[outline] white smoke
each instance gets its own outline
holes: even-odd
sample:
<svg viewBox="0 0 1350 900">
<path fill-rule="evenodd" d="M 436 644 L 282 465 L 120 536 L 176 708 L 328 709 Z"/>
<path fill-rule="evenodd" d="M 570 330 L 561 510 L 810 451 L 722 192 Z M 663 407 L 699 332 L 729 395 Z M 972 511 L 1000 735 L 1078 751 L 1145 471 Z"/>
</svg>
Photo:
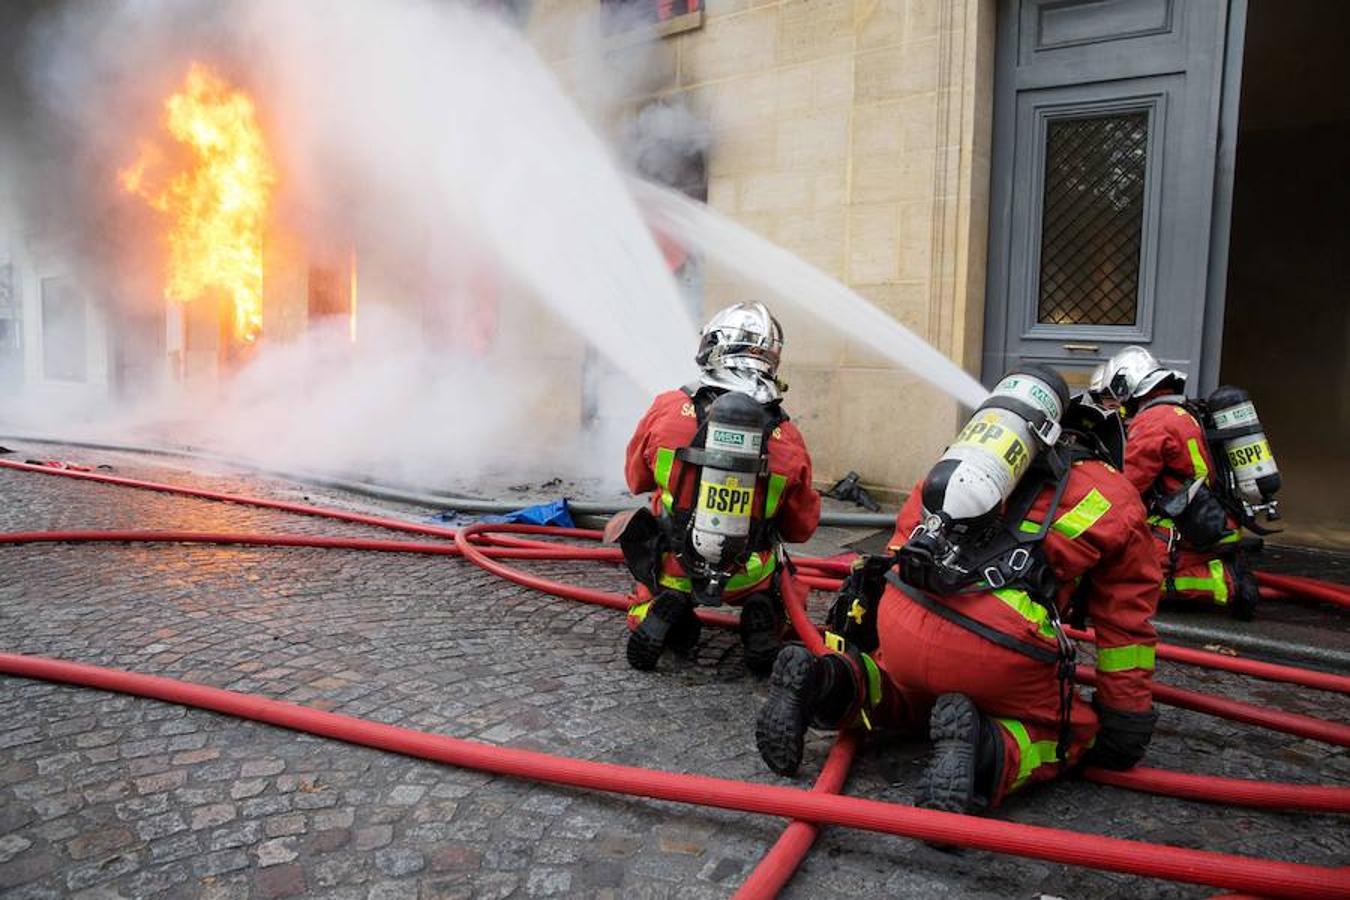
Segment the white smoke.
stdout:
<svg viewBox="0 0 1350 900">
<path fill-rule="evenodd" d="M 357 247 L 360 263 L 358 340 L 353 348 L 344 328 L 318 329 L 296 344 L 264 343 L 245 371 L 213 392 L 141 397 L 129 420 L 167 440 L 188 440 L 278 464 L 382 474 L 436 486 L 448 473 L 504 464 L 518 454 L 557 474 L 618 474 L 622 437 L 605 434 L 600 447 L 559 440 L 577 435 L 582 347 L 588 343 L 643 397 L 690 379 L 695 326 L 610 154 L 518 31 L 486 12 L 464 5 L 424 0 L 196 3 L 124 1 L 64 6 L 37 30 L 28 57 L 48 110 L 81 147 L 70 164 L 110 179 L 135 153 L 137 138 L 152 133 L 157 109 L 194 58 L 210 63 L 255 96 L 282 173 L 277 218 L 303 248 Z M 485 281 L 500 302 L 486 342 L 473 339 Z M 107 295 L 130 294 L 144 306 L 159 302 L 138 284 L 105 286 Z M 630 428 L 640 407 L 619 413 Z M 106 194 L 85 203 L 126 203 Z"/>
</svg>

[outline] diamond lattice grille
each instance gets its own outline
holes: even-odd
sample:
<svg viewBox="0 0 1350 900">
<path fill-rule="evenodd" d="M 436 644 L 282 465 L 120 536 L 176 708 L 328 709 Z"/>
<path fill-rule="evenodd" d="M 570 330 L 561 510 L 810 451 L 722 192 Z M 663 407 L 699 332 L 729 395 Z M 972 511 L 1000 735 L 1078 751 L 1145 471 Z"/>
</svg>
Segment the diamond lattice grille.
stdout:
<svg viewBox="0 0 1350 900">
<path fill-rule="evenodd" d="M 1039 324 L 1129 326 L 1136 324 L 1148 138 L 1148 113 L 1142 112 L 1050 122 L 1047 137 L 1038 316 Z"/>
</svg>

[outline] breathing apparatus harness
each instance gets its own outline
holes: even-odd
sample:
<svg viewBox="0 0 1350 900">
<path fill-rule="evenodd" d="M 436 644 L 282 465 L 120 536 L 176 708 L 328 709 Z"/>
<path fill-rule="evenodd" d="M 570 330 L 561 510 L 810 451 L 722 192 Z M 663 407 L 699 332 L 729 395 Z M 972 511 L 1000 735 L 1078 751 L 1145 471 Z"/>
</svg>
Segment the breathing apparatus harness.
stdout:
<svg viewBox="0 0 1350 900">
<path fill-rule="evenodd" d="M 1164 575 L 1168 595 L 1175 593 L 1174 580 L 1183 541 L 1201 550 L 1209 550 L 1230 558 L 1240 581 L 1247 569 L 1247 554 L 1260 552 L 1260 538 L 1250 538 L 1231 543 L 1219 543 L 1228 532 L 1228 516 L 1256 535 L 1267 536 L 1280 531 L 1262 526 L 1256 518 L 1258 512 L 1264 512 L 1268 521 L 1278 520 L 1278 501 L 1271 496 L 1279 487 L 1279 475 L 1258 419 L 1244 391 L 1222 386 L 1207 400 L 1191 399 L 1179 394 L 1160 395 L 1141 404 L 1135 415 L 1157 406 L 1178 406 L 1196 419 L 1204 430 L 1206 444 L 1213 467 L 1214 485 L 1212 490 L 1204 478 L 1192 478 L 1170 493 L 1163 491 L 1160 478 L 1144 498 L 1150 510 L 1174 523 L 1167 533 L 1167 563 Z M 1238 466 L 1255 467 L 1263 474 L 1244 491 Z M 1227 421 L 1236 407 L 1242 422 L 1236 427 Z"/>
<path fill-rule="evenodd" d="M 604 529 L 604 542 L 619 544 L 627 567 L 636 579 L 655 594 L 661 592 L 662 562 L 666 552 L 674 555 L 688 576 L 692 598 L 701 605 L 720 605 L 727 582 L 754 554 L 777 548 L 777 527 L 766 515 L 769 442 L 775 430 L 789 418 L 777 400 L 762 404 L 745 394 L 695 383 L 682 387 L 698 424 L 691 445 L 674 450 L 674 459 L 682 463 L 677 480 L 661 485 L 669 502 L 659 517 L 647 506 L 621 512 L 611 518 Z M 694 506 L 686 505 L 682 498 L 693 493 Z"/>
<path fill-rule="evenodd" d="M 996 644 L 1041 662 L 1056 665 L 1059 706 L 1059 729 L 1057 755 L 1062 767 L 1069 744 L 1069 724 L 1074 692 L 1073 677 L 1077 659 L 1077 645 L 1065 634 L 1056 600 L 1059 584 L 1044 554 L 1043 544 L 1063 497 L 1072 463 L 1080 454 L 1071 448 L 1055 447 L 1038 457 L 1009 499 L 1003 513 L 981 531 L 957 545 L 940 534 L 934 535 L 921 523 L 895 555 L 898 566 L 887 573 L 885 579 L 922 607 Z M 946 603 L 944 598 L 1001 589 L 1021 590 L 1046 612 L 1046 622 L 1055 635 L 1055 650 L 1018 639 L 959 612 Z M 1047 489 L 1054 491 L 1044 521 L 1033 531 L 1023 531 L 1021 526 L 1039 496 Z M 1089 458 L 1092 454 L 1083 451 L 1080 458 Z"/>
</svg>

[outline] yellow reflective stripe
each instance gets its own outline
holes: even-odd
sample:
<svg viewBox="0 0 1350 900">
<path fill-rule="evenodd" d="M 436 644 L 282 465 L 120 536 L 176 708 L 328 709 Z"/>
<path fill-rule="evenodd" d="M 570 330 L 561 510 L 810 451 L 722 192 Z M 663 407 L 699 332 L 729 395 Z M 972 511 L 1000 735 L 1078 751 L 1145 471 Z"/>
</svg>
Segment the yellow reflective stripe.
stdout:
<svg viewBox="0 0 1350 900">
<path fill-rule="evenodd" d="M 1241 540 L 1242 536 L 1240 531 L 1233 531 L 1226 534 L 1219 542 L 1220 544 L 1233 543 L 1239 542 Z"/>
<path fill-rule="evenodd" d="M 755 585 L 772 575 L 776 568 L 776 556 L 772 550 L 751 556 L 743 570 L 730 578 L 723 589 L 732 592 Z M 692 591 L 692 581 L 687 577 L 663 573 L 658 582 L 664 587 L 686 593 Z"/>
<path fill-rule="evenodd" d="M 661 496 L 664 507 L 669 512 L 673 506 L 673 499 L 669 487 L 669 481 L 675 457 L 675 451 L 667 448 L 658 448 L 656 453 L 655 464 L 653 472 L 654 478 L 661 492 Z"/>
<path fill-rule="evenodd" d="M 1152 515 L 1147 518 L 1148 524 L 1159 527 L 1171 530 L 1175 530 L 1175 524 L 1172 519 L 1158 515 Z"/>
<path fill-rule="evenodd" d="M 1057 519 L 1052 527 L 1061 534 L 1071 539 L 1075 539 L 1085 532 L 1111 509 L 1111 503 L 1094 487 L 1075 507 Z"/>
<path fill-rule="evenodd" d="M 1187 447 L 1195 473 L 1195 479 L 1201 481 L 1208 481 L 1209 468 L 1203 456 L 1196 438 L 1187 438 Z"/>
<path fill-rule="evenodd" d="M 766 519 L 774 517 L 777 511 L 784 490 L 787 484 L 787 480 L 785 476 L 774 474 L 770 474 L 768 481 L 764 513 Z"/>
<path fill-rule="evenodd" d="M 1021 787 L 1035 770 L 1043 765 L 1057 762 L 1057 741 L 1032 741 L 1024 725 L 1017 720 L 1001 718 L 996 721 L 1007 730 L 1017 744 L 1019 761 L 1018 774 L 1009 790 L 1016 790 Z"/>
<path fill-rule="evenodd" d="M 867 681 L 867 706 L 874 708 L 882 701 L 882 682 L 879 668 L 873 659 L 868 654 L 860 654 Z"/>
<path fill-rule="evenodd" d="M 751 556 L 742 572 L 735 575 L 727 582 L 726 589 L 733 591 L 744 587 L 751 586 L 770 576 L 776 570 L 776 554 L 770 550 Z"/>
<path fill-rule="evenodd" d="M 634 618 L 639 624 L 643 621 L 648 613 L 652 602 L 649 600 L 628 609 L 628 616 Z"/>
<path fill-rule="evenodd" d="M 1119 647 L 1098 649 L 1096 668 L 1099 672 L 1118 672 L 1132 669 L 1153 670 L 1155 667 L 1156 647 L 1145 645 L 1127 645 Z"/>
<path fill-rule="evenodd" d="M 1210 560 L 1209 565 L 1210 578 L 1184 577 L 1173 578 L 1173 583 L 1176 590 L 1195 590 L 1211 593 L 1217 605 L 1227 605 L 1229 596 L 1222 560 Z"/>
<path fill-rule="evenodd" d="M 1067 538 L 1074 539 L 1086 531 L 1111 509 L 1111 503 L 1094 487 L 1075 507 L 1064 514 L 1053 523 L 1052 528 Z M 1038 532 L 1042 524 L 1026 518 L 1019 525 L 1019 531 L 1025 533 L 1033 533 Z"/>
<path fill-rule="evenodd" d="M 1048 620 L 1048 612 L 1046 608 L 1032 599 L 1025 591 L 1005 588 L 995 590 L 991 592 L 1016 612 L 1037 626 L 1039 634 L 1052 640 L 1056 638 L 1054 628 Z"/>
</svg>

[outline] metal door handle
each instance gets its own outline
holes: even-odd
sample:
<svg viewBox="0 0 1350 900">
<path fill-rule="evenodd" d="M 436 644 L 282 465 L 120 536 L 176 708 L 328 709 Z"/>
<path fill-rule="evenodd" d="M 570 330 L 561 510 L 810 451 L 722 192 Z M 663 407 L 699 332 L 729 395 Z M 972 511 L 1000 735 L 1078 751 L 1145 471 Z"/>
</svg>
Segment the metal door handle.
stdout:
<svg viewBox="0 0 1350 900">
<path fill-rule="evenodd" d="M 1064 350 L 1072 352 L 1096 352 L 1100 350 L 1099 345 L 1085 344 L 1079 344 L 1070 343 L 1062 345 Z"/>
</svg>

